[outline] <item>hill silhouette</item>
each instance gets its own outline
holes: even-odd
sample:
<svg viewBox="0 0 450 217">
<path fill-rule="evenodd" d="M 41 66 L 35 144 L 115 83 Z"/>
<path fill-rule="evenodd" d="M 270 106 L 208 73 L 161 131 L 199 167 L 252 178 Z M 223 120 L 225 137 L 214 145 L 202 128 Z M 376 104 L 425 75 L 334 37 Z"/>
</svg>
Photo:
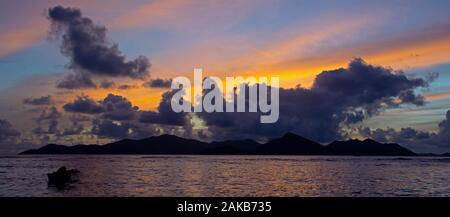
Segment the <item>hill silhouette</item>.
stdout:
<svg viewBox="0 0 450 217">
<path fill-rule="evenodd" d="M 288 133 L 281 137 L 276 138 L 262 144 L 250 139 L 242 140 L 233 140 L 214 142 L 209 143 L 191 139 L 187 139 L 172 135 L 167 135 L 155 136 L 139 140 L 125 139 L 103 145 L 81 145 L 69 146 L 50 144 L 37 149 L 27 150 L 19 154 L 140 154 L 147 155 L 151 154 L 160 155 L 191 155 L 195 154 L 212 155 L 318 155 L 346 155 L 369 156 L 416 156 L 417 154 L 406 148 L 394 143 L 380 143 L 370 139 L 360 140 L 335 141 L 325 146 L 308 139 L 292 133 Z"/>
<path fill-rule="evenodd" d="M 326 147 L 323 146 L 315 142 L 295 134 L 291 133 L 286 133 L 283 137 L 274 139 L 265 144 L 260 145 L 256 151 L 259 154 L 263 154 L 268 155 L 266 154 L 283 155 L 322 155 L 327 153 Z"/>
<path fill-rule="evenodd" d="M 327 152 L 337 155 L 363 155 L 368 156 L 366 155 L 381 156 L 413 156 L 417 155 L 417 154 L 397 144 L 393 143 L 379 143 L 371 139 L 367 139 L 362 141 L 358 140 L 339 141 L 335 141 L 326 146 Z"/>
</svg>

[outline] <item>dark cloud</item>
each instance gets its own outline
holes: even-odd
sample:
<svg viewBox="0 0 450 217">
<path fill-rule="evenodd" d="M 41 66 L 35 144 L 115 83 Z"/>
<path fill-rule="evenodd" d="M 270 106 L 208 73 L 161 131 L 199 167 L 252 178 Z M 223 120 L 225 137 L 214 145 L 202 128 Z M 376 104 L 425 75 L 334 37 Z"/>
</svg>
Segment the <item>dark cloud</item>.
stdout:
<svg viewBox="0 0 450 217">
<path fill-rule="evenodd" d="M 158 135 L 162 132 L 168 133 L 172 133 L 175 128 L 182 128 L 187 126 L 187 120 L 186 113 L 177 113 L 173 112 L 170 106 L 170 101 L 171 97 L 174 93 L 174 91 L 169 91 L 163 94 L 161 101 L 158 107 L 157 111 L 141 111 L 138 107 L 133 105 L 128 99 L 122 96 L 112 94 L 108 94 L 105 99 L 99 102 L 91 101 L 91 103 L 95 103 L 95 106 L 100 106 L 104 109 L 101 113 L 95 114 L 92 124 L 91 134 L 106 138 L 144 138 L 154 135 Z"/>
<path fill-rule="evenodd" d="M 131 126 L 128 124 L 124 124 L 110 120 L 104 119 L 97 119 L 92 122 L 94 123 L 93 124 L 92 133 L 99 136 L 103 137 L 114 138 L 126 138 L 130 137 L 130 132 Z"/>
<path fill-rule="evenodd" d="M 4 141 L 14 139 L 20 137 L 21 133 L 13 127 L 11 123 L 6 120 L 2 119 L 0 119 L 0 141 Z"/>
<path fill-rule="evenodd" d="M 187 113 L 177 113 L 173 112 L 170 102 L 171 98 L 176 91 L 172 90 L 164 93 L 156 111 L 145 111 L 139 110 L 139 107 L 135 106 L 126 98 L 119 95 L 109 94 L 101 101 L 96 101 L 86 96 L 79 96 L 72 102 L 68 103 L 63 106 L 64 110 L 68 112 L 77 113 L 92 114 L 97 115 L 96 118 L 118 121 L 130 120 L 138 120 L 138 122 L 148 124 L 158 124 L 184 126 L 187 120 Z"/>
<path fill-rule="evenodd" d="M 48 132 L 50 134 L 56 134 L 58 131 L 58 126 L 59 122 L 56 120 L 51 120 L 49 121 Z"/>
<path fill-rule="evenodd" d="M 68 75 L 57 83 L 57 87 L 59 88 L 66 89 L 71 89 L 90 88 L 96 88 L 97 86 L 94 82 L 89 74 L 81 72 L 77 73 Z"/>
<path fill-rule="evenodd" d="M 164 79 L 156 78 L 158 79 L 153 79 L 144 83 L 143 85 L 144 87 L 153 88 L 169 88 L 171 87 L 172 79 Z"/>
<path fill-rule="evenodd" d="M 437 72 L 430 72 L 432 73 L 428 73 L 425 77 L 425 80 L 429 83 L 433 82 L 434 81 L 439 77 L 439 73 Z"/>
<path fill-rule="evenodd" d="M 66 128 L 61 132 L 57 135 L 60 137 L 63 136 L 80 135 L 81 135 L 84 129 L 83 125 L 77 124 L 78 125 L 73 125 L 68 128 Z"/>
<path fill-rule="evenodd" d="M 38 135 L 47 134 L 47 131 L 45 130 L 40 126 L 38 127 L 37 127 L 32 130 L 32 134 L 33 133 Z"/>
<path fill-rule="evenodd" d="M 450 111 L 449 109 L 446 113 L 445 119 L 441 122 L 438 125 L 438 132 L 434 135 L 433 133 L 429 140 L 427 140 L 426 144 L 434 145 L 434 146 L 447 149 L 447 151 L 450 150 L 450 142 L 449 144 L 450 138 Z"/>
<path fill-rule="evenodd" d="M 93 127 L 91 133 L 98 136 L 105 138 L 123 139 L 124 138 L 136 138 L 136 139 L 149 137 L 155 135 L 161 134 L 160 130 L 152 126 L 147 126 L 141 125 L 135 122 L 125 121 L 115 121 L 107 119 L 94 119 L 93 122 Z"/>
<path fill-rule="evenodd" d="M 75 135 L 79 135 L 83 133 L 84 128 L 83 124 L 81 124 L 82 121 L 86 121 L 90 120 L 89 118 L 87 119 L 81 116 L 73 116 L 69 119 L 71 120 L 71 125 L 60 132 L 58 132 L 57 136 L 60 137 Z"/>
<path fill-rule="evenodd" d="M 59 119 L 61 117 L 61 113 L 58 111 L 56 107 L 53 106 L 47 109 L 43 110 L 36 120 L 37 120 L 37 122 L 48 120 L 52 120 Z"/>
<path fill-rule="evenodd" d="M 103 89 L 116 88 L 122 90 L 126 90 L 130 89 L 138 87 L 136 86 L 138 85 L 122 84 L 116 84 L 115 82 L 111 81 L 102 81 L 96 86 L 103 88 Z"/>
<path fill-rule="evenodd" d="M 102 88 L 106 89 L 111 88 L 115 86 L 115 83 L 112 81 L 103 81 L 101 82 L 100 82 L 99 86 Z"/>
<path fill-rule="evenodd" d="M 280 116 L 278 122 L 271 124 L 261 124 L 259 118 L 261 114 L 257 113 L 200 113 L 199 116 L 204 120 L 215 137 L 247 137 L 252 136 L 258 138 L 262 136 L 277 136 L 290 131 L 320 142 L 326 142 L 347 137 L 345 130 L 353 124 L 358 123 L 369 117 L 378 114 L 381 110 L 405 104 L 423 105 L 423 96 L 414 93 L 414 89 L 428 86 L 428 80 L 419 78 L 408 78 L 403 72 L 395 72 L 390 69 L 367 64 L 361 59 L 353 59 L 347 68 L 343 68 L 323 72 L 318 75 L 310 89 L 300 88 L 286 89 L 282 88 L 279 90 Z"/>
<path fill-rule="evenodd" d="M 196 113 L 205 123 L 208 127 L 208 130 L 211 134 L 211 138 L 215 140 L 234 139 L 246 139 L 248 138 L 261 139 L 261 137 L 271 137 L 275 135 L 280 135 L 289 131 L 284 128 L 280 123 L 279 119 L 277 123 L 271 124 L 260 124 L 260 118 L 262 114 L 258 109 L 258 112 L 248 112 L 250 100 L 249 99 L 249 89 L 265 85 L 263 84 L 252 85 L 244 84 L 239 88 L 244 88 L 246 93 L 245 97 L 246 111 L 244 112 L 216 112 L 212 113 L 204 112 Z M 214 99 L 223 101 L 224 108 L 231 103 L 226 101 L 222 96 L 218 99 Z M 237 107 L 237 103 L 236 100 L 232 106 L 236 109 Z M 234 100 L 239 97 L 235 91 Z M 208 90 L 203 92 L 204 95 L 211 91 Z M 280 94 L 280 107 L 282 99 Z M 280 110 L 280 115 L 284 113 Z M 202 133 L 206 136 L 205 132 Z M 268 90 L 269 94 L 270 90 Z"/>
<path fill-rule="evenodd" d="M 398 130 L 392 128 L 382 129 L 371 129 L 367 127 L 358 129 L 358 131 L 362 136 L 374 139 L 378 141 L 387 142 L 393 142 L 409 146 L 414 148 L 418 150 L 428 151 L 437 148 L 440 150 L 450 150 L 450 110 L 447 110 L 445 119 L 438 124 L 438 132 L 426 132 L 417 130 L 409 127 Z"/>
<path fill-rule="evenodd" d="M 425 104 L 425 99 L 424 97 L 420 95 L 416 95 L 413 90 L 408 90 L 400 93 L 398 97 L 402 103 L 410 103 L 416 105 L 421 106 Z"/>
<path fill-rule="evenodd" d="M 412 92 L 416 87 L 428 87 L 428 80 L 420 78 L 408 78 L 402 71 L 395 72 L 390 69 L 367 64 L 361 59 L 354 59 L 348 67 L 330 71 L 324 71 L 317 76 L 311 90 L 320 93 L 325 92 L 346 101 L 340 104 L 351 105 L 364 105 L 370 112 L 372 105 L 376 111 L 384 102 L 389 105 L 393 105 L 407 103 L 422 104 L 422 99 L 420 95 L 417 95 Z M 397 103 L 396 99 L 401 99 Z"/>
<path fill-rule="evenodd" d="M 46 96 L 44 96 L 36 98 L 27 98 L 23 100 L 24 105 L 25 104 L 32 105 L 48 105 L 52 103 L 53 103 L 50 95 Z"/>
<path fill-rule="evenodd" d="M 46 129 L 44 129 L 41 125 L 43 124 L 38 124 L 40 125 L 32 130 L 33 133 L 38 135 L 49 134 L 57 134 L 59 133 L 58 129 L 59 121 L 55 119 L 50 119 L 52 120 L 48 120 L 48 125 Z"/>
<path fill-rule="evenodd" d="M 69 120 L 71 120 L 73 122 L 87 122 L 91 121 L 91 117 L 87 115 L 77 114 L 73 115 L 72 114 L 69 118 Z"/>
<path fill-rule="evenodd" d="M 450 138 L 450 111 L 449 109 L 446 113 L 445 119 L 441 122 L 438 125 L 439 129 L 435 136 L 431 137 L 429 141 L 425 144 L 429 144 L 447 150 L 447 153 L 450 149 L 450 142 L 449 144 Z"/>
<path fill-rule="evenodd" d="M 403 144 L 409 144 L 413 142 L 422 141 L 428 140 L 436 136 L 436 134 L 427 132 L 420 131 L 412 128 L 402 128 L 398 130 L 392 128 L 371 130 L 370 128 L 366 127 L 364 128 L 360 128 L 358 131 L 361 136 L 367 137 L 375 140 L 381 142 L 393 142 Z"/>
<path fill-rule="evenodd" d="M 44 134 L 55 134 L 59 133 L 58 130 L 59 119 L 61 118 L 62 114 L 58 111 L 56 107 L 52 106 L 52 107 L 46 109 L 42 111 L 40 115 L 36 118 L 36 122 L 38 126 L 31 131 L 35 134 L 41 135 Z M 46 124 L 47 126 L 45 129 L 44 126 L 42 126 Z"/>
<path fill-rule="evenodd" d="M 97 102 L 87 96 L 80 96 L 76 98 L 73 102 L 65 104 L 63 107 L 66 111 L 75 113 L 96 114 L 101 114 L 102 118 L 114 120 L 131 120 L 136 116 L 139 109 L 137 106 L 133 106 L 129 100 L 124 97 L 117 95 L 112 94 L 108 94 L 101 102 Z"/>
<path fill-rule="evenodd" d="M 139 121 L 142 123 L 164 124 L 167 125 L 177 125 L 181 126 L 186 124 L 187 118 L 187 113 L 177 113 L 172 110 L 171 105 L 171 99 L 173 95 L 178 91 L 176 90 L 171 90 L 163 93 L 162 98 L 160 102 L 156 112 L 154 111 L 145 111 L 141 112 Z"/>
<path fill-rule="evenodd" d="M 110 44 L 106 36 L 107 32 L 106 27 L 94 24 L 90 18 L 84 17 L 79 9 L 59 6 L 48 9 L 48 18 L 51 22 L 52 26 L 52 36 L 56 37 L 61 36 L 62 40 L 61 50 L 64 55 L 70 58 L 70 62 L 69 67 L 75 70 L 75 75 L 68 77 L 57 86 L 65 88 L 91 87 L 92 83 L 83 83 L 90 80 L 86 75 L 92 75 L 116 77 L 125 77 L 141 79 L 147 77 L 150 64 L 146 57 L 140 56 L 133 60 L 128 60 L 119 50 L 117 44 Z M 81 77 L 79 73 L 85 73 Z"/>
<path fill-rule="evenodd" d="M 104 107 L 105 111 L 102 116 L 102 118 L 113 120 L 130 120 L 135 118 L 139 109 L 139 107 L 132 105 L 132 103 L 126 98 L 122 96 L 112 94 L 108 94 L 108 95 L 100 104 Z"/>
<path fill-rule="evenodd" d="M 104 107 L 97 102 L 87 96 L 78 96 L 73 102 L 65 104 L 63 107 L 65 111 L 70 112 L 77 113 L 96 114 L 101 113 L 105 111 Z"/>
<path fill-rule="evenodd" d="M 126 90 L 134 88 L 136 88 L 136 85 L 122 84 L 121 86 L 120 84 L 117 88 L 121 90 Z"/>
<path fill-rule="evenodd" d="M 448 110 L 446 114 L 446 119 L 439 123 L 439 131 L 440 129 L 439 133 L 442 134 L 449 134 L 450 136 L 450 110 Z"/>
</svg>

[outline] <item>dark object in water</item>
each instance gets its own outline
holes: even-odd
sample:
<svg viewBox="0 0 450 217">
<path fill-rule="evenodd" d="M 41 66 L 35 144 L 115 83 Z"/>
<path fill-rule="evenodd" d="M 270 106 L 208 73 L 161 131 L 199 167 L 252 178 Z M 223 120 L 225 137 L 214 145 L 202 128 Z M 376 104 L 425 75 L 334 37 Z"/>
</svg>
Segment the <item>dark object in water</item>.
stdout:
<svg viewBox="0 0 450 217">
<path fill-rule="evenodd" d="M 60 168 L 55 172 L 47 174 L 48 178 L 48 185 L 51 186 L 55 186 L 59 189 L 63 189 L 66 184 L 75 182 L 77 181 L 73 178 L 74 174 L 76 174 L 80 172 L 79 170 L 73 169 L 67 170 L 65 166 L 64 166 Z"/>
</svg>

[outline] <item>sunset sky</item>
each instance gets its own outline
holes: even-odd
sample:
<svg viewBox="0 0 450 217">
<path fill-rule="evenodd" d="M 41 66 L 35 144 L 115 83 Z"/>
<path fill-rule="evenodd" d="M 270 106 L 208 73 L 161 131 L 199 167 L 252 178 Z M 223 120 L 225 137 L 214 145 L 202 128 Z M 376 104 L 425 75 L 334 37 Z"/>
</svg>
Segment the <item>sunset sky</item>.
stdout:
<svg viewBox="0 0 450 217">
<path fill-rule="evenodd" d="M 450 107 L 450 2 L 445 0 L 377 1 L 314 1 L 286 0 L 280 1 L 260 0 L 194 1 L 175 0 L 123 1 L 119 0 L 101 1 L 0 0 L 0 153 L 10 153 L 51 143 L 71 144 L 88 143 L 103 143 L 127 137 L 139 138 L 166 133 L 209 141 L 240 138 L 253 138 L 262 140 L 291 131 L 323 143 L 338 139 L 370 137 L 385 142 L 397 142 L 419 152 L 450 152 L 450 114 L 446 114 Z M 194 68 L 203 68 L 205 76 L 279 76 L 283 90 L 280 96 L 280 122 L 272 125 L 256 126 L 250 125 L 238 126 L 233 123 L 223 123 L 225 119 L 241 117 L 236 114 L 224 117 L 199 114 L 172 114 L 164 100 L 170 96 L 169 80 L 178 76 L 192 77 Z M 102 54 L 111 54 L 113 60 L 103 57 L 86 58 L 94 49 Z M 89 39 L 76 38 L 72 33 L 92 34 Z M 253 117 L 242 115 L 252 123 Z M 80 47 L 82 55 L 74 51 Z M 341 86 L 346 82 L 351 86 Z"/>
</svg>

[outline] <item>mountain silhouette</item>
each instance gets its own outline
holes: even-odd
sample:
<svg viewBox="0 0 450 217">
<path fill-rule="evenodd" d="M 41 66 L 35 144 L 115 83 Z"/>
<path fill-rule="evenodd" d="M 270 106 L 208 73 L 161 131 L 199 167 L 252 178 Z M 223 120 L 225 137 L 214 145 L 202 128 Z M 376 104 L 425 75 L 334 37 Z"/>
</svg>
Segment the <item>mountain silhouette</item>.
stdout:
<svg viewBox="0 0 450 217">
<path fill-rule="evenodd" d="M 150 154 L 161 155 L 191 155 L 195 154 L 208 155 L 314 155 L 345 155 L 368 156 L 415 156 L 417 154 L 395 143 L 381 143 L 368 139 L 362 141 L 358 140 L 335 141 L 325 146 L 313 141 L 293 133 L 288 133 L 281 137 L 273 139 L 267 142 L 262 144 L 250 139 L 240 140 L 217 141 L 208 143 L 192 139 L 187 139 L 172 135 L 167 135 L 155 136 L 139 140 L 125 139 L 103 145 L 81 145 L 69 146 L 50 144 L 37 149 L 27 150 L 19 154 L 141 154 L 146 155 Z"/>
<path fill-rule="evenodd" d="M 105 145 L 106 154 L 195 154 L 202 150 L 206 148 L 208 144 L 197 140 L 187 139 L 171 135 L 163 135 L 159 136 L 156 136 L 140 140 L 133 140 L 127 139 Z"/>
<path fill-rule="evenodd" d="M 195 154 L 207 148 L 208 143 L 190 139 L 186 139 L 171 135 L 163 135 L 159 136 L 155 136 L 140 140 L 125 139 L 115 142 L 103 145 L 85 145 L 67 146 L 51 144 L 48 145 L 36 150 L 30 150 L 20 153 L 23 154 Z"/>
<path fill-rule="evenodd" d="M 326 148 L 318 143 L 292 133 L 286 133 L 283 137 L 274 139 L 265 144 L 259 146 L 256 151 L 258 154 L 271 155 L 271 154 L 278 155 L 321 155 L 326 154 Z"/>
<path fill-rule="evenodd" d="M 204 150 L 200 151 L 199 154 L 214 155 L 237 155 L 250 154 L 254 154 L 255 151 L 261 144 L 253 140 L 249 139 L 244 139 L 246 140 L 229 140 L 217 142 L 211 142 L 208 147 Z"/>
<path fill-rule="evenodd" d="M 397 144 L 393 143 L 379 143 L 373 140 L 367 139 L 362 141 L 354 139 L 356 140 L 340 141 L 335 141 L 326 146 L 327 152 L 337 155 L 368 155 L 389 156 L 413 156 L 417 154 Z"/>
</svg>

